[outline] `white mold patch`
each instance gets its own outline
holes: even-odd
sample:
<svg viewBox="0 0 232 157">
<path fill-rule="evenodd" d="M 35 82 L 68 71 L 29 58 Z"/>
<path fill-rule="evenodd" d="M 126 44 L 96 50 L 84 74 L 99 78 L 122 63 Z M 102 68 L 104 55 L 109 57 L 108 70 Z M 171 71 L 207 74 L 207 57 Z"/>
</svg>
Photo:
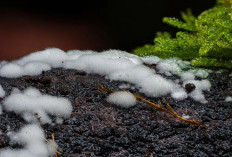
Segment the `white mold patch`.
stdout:
<svg viewBox="0 0 232 157">
<path fill-rule="evenodd" d="M 41 123 L 51 123 L 51 118 L 50 120 L 49 115 L 51 115 L 63 118 L 68 118 L 70 115 L 72 111 L 72 107 L 71 102 L 67 99 L 65 98 L 46 95 L 41 94 L 37 89 L 31 87 L 24 90 L 26 91 L 20 92 L 16 90 L 15 90 L 4 100 L 3 104 L 6 111 L 12 111 L 16 113 L 21 115 L 25 120 L 29 122 L 34 121 L 37 119 L 39 119 Z"/>
<path fill-rule="evenodd" d="M 187 94 L 185 90 L 180 86 L 172 80 L 167 79 L 158 74 L 157 74 L 155 70 L 143 65 L 144 64 L 157 64 L 156 67 L 159 73 L 163 73 L 168 76 L 170 76 L 174 74 L 179 76 L 184 82 L 195 79 L 195 76 L 205 76 L 208 74 L 203 70 L 198 70 L 198 69 L 191 73 L 190 70 L 186 72 L 181 69 L 190 68 L 190 63 L 177 58 L 165 59 L 161 59 L 155 56 L 143 57 L 139 57 L 135 55 L 127 53 L 128 52 L 117 50 L 110 50 L 99 53 L 92 51 L 85 51 L 73 50 L 66 53 L 59 49 L 54 48 L 50 48 L 42 51 L 38 51 L 31 54 L 20 59 L 10 62 L 3 62 L 0 67 L 0 75 L 5 77 L 14 78 L 20 77 L 24 75 L 36 75 L 40 74 L 44 71 L 48 70 L 52 68 L 59 68 L 83 70 L 88 73 L 104 75 L 108 79 L 113 80 L 124 81 L 134 85 L 141 92 L 147 95 L 147 96 L 156 97 L 164 96 L 170 93 L 172 97 L 177 100 L 182 100 L 187 98 Z M 192 93 L 191 97 L 194 98 L 196 94 Z M 203 89 L 195 93 L 202 93 Z M 199 101 L 202 102 L 206 101 Z"/>
<path fill-rule="evenodd" d="M 136 103 L 136 99 L 132 93 L 124 91 L 120 91 L 120 92 L 111 93 L 107 98 L 107 100 L 106 98 L 107 102 L 120 106 L 124 108 L 128 108 L 134 106 Z"/>
<path fill-rule="evenodd" d="M 0 86 L 0 97 L 4 97 L 5 96 L 5 92 L 1 85 Z"/>
<path fill-rule="evenodd" d="M 21 145 L 25 148 L 21 149 L 4 149 L 0 150 L 0 157 L 48 157 L 54 155 L 54 149 L 49 145 L 45 143 L 45 136 L 43 131 L 41 127 L 37 125 L 33 124 L 32 125 L 28 125 L 20 129 L 19 132 L 14 133 L 14 132 L 9 133 L 12 145 L 14 143 L 16 143 Z"/>
<path fill-rule="evenodd" d="M 227 96 L 225 100 L 225 102 L 232 102 L 232 97 L 228 96 Z"/>
</svg>

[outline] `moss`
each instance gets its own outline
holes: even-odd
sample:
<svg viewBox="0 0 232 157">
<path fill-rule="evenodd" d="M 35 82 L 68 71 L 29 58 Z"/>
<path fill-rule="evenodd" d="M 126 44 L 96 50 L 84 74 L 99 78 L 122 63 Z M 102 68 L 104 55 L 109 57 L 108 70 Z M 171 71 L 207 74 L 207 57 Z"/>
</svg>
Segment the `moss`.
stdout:
<svg viewBox="0 0 232 157">
<path fill-rule="evenodd" d="M 175 18 L 164 17 L 163 22 L 180 29 L 180 31 L 176 33 L 176 35 L 173 39 L 168 32 L 158 32 L 154 40 L 154 44 L 147 45 L 138 48 L 133 51 L 134 54 L 141 56 L 145 56 L 154 55 L 163 58 L 178 57 L 182 59 L 191 61 L 191 64 L 196 66 L 232 68 L 232 0 L 218 0 L 214 7 L 203 12 L 197 17 L 195 17 L 189 8 L 186 12 L 182 12 L 181 14 L 183 21 Z"/>
</svg>

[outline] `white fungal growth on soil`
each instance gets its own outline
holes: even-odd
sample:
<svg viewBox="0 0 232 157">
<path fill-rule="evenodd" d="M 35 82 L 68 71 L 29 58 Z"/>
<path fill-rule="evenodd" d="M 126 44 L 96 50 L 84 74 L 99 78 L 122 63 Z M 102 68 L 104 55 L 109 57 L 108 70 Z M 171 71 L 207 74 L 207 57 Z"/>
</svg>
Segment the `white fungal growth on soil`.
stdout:
<svg viewBox="0 0 232 157">
<path fill-rule="evenodd" d="M 0 97 L 4 97 L 5 96 L 5 92 L 0 84 Z"/>
<path fill-rule="evenodd" d="M 203 91 L 209 91 L 211 87 L 211 83 L 207 80 L 200 80 L 202 81 L 196 80 L 188 80 L 183 83 L 183 88 L 186 84 L 191 83 L 195 85 L 195 89 L 189 94 L 190 97 L 194 99 L 194 100 L 199 102 L 202 103 L 206 103 L 208 102 L 205 97 L 203 93 Z"/>
<path fill-rule="evenodd" d="M 20 131 L 15 133 L 13 132 L 9 133 L 11 141 L 11 143 L 17 143 L 24 146 L 24 148 L 22 149 L 14 149 L 16 150 L 10 149 L 4 149 L 0 150 L 0 157 L 48 157 L 55 154 L 54 149 L 52 145 L 57 146 L 56 144 L 50 145 L 45 142 L 45 136 L 43 131 L 41 127 L 35 124 L 33 124 L 25 126 L 19 130 Z"/>
<path fill-rule="evenodd" d="M 190 97 L 197 101 L 205 104 L 207 101 L 202 92 L 210 90 L 211 85 L 208 80 L 195 80 L 195 76 L 204 78 L 208 75 L 207 71 L 201 69 L 191 70 L 190 63 L 176 58 L 163 60 L 155 56 L 143 57 L 139 57 L 124 51 L 114 50 L 110 50 L 100 53 L 92 51 L 84 51 L 74 50 L 66 52 L 56 48 L 52 48 L 41 51 L 38 51 L 17 60 L 9 62 L 5 61 L 0 62 L 0 77 L 17 78 L 26 75 L 38 75 L 53 68 L 58 68 L 82 70 L 88 73 L 103 75 L 106 79 L 126 82 L 119 87 L 121 88 L 137 88 L 139 92 L 151 97 L 161 97 L 170 94 L 174 100 L 183 100 Z M 13 88 L 10 95 L 4 99 L 0 105 L 0 115 L 3 106 L 4 111 L 10 111 L 20 115 L 28 122 L 33 124 L 25 126 L 17 133 L 9 133 L 11 142 L 23 145 L 25 149 L 4 149 L 0 150 L 0 157 L 47 157 L 53 155 L 57 147 L 55 142 L 50 140 L 52 148 L 46 143 L 42 128 L 38 126 L 38 122 L 54 124 L 49 115 L 55 116 L 55 123 L 62 123 L 64 118 L 69 118 L 72 111 L 72 107 L 71 103 L 68 99 L 59 97 L 42 94 L 35 88 L 30 87 L 22 91 Z M 136 103 L 136 99 L 132 93 L 124 91 L 109 94 L 107 98 L 107 102 L 111 103 L 124 108 L 133 107 Z M 191 83 L 195 85 L 195 89 L 189 93 L 185 90 L 186 83 Z M 163 77 L 163 74 L 167 76 L 177 75 L 180 79 L 178 81 Z M 143 64 L 156 64 L 156 71 Z M 0 97 L 5 97 L 5 92 L 0 84 Z M 225 101 L 232 101 L 228 97 Z M 184 71 L 188 67 L 190 70 Z M 178 84 L 182 81 L 183 85 Z"/>
<path fill-rule="evenodd" d="M 0 98 L 4 97 L 5 96 L 5 92 L 1 85 L 0 86 Z M 3 111 L 2 110 L 2 106 L 0 102 L 0 115 L 1 115 Z"/>
<path fill-rule="evenodd" d="M 124 91 L 120 91 L 120 92 L 111 93 L 107 98 L 107 100 L 106 98 L 107 102 L 120 106 L 124 108 L 128 108 L 134 106 L 136 103 L 136 99 L 132 93 Z"/>
<path fill-rule="evenodd" d="M 122 89 L 127 89 L 131 87 L 131 85 L 129 84 L 123 84 L 119 85 L 119 88 Z"/>
<path fill-rule="evenodd" d="M 1 104 L 0 107 L 0 115 L 3 113 Z"/>
<path fill-rule="evenodd" d="M 168 59 L 164 60 L 154 56 L 146 57 L 139 57 L 135 55 L 127 53 L 128 52 L 117 50 L 110 50 L 100 53 L 92 51 L 85 51 L 73 50 L 66 53 L 60 49 L 52 48 L 32 53 L 29 55 L 17 60 L 10 62 L 5 62 L 1 63 L 0 72 L 0 76 L 6 77 L 13 78 L 19 77 L 25 75 L 35 75 L 40 74 L 44 71 L 48 70 L 51 68 L 59 68 L 83 70 L 87 72 L 87 73 L 104 75 L 107 79 L 113 80 L 124 81 L 133 84 L 141 92 L 147 95 L 147 96 L 156 97 L 164 96 L 170 93 L 172 97 L 177 100 L 182 100 L 188 97 L 187 93 L 181 86 L 177 84 L 172 80 L 162 77 L 159 73 L 163 73 L 169 76 L 174 74 L 180 76 L 185 71 L 181 70 L 190 66 L 190 62 L 182 61 L 176 58 Z M 189 79 L 193 80 L 195 75 L 197 75 L 204 72 L 201 70 L 196 70 L 194 76 L 187 75 L 181 77 L 188 81 Z M 154 70 L 144 65 L 144 63 L 149 64 L 157 64 L 158 73 Z M 206 103 L 203 100 L 199 102 Z M 190 97 L 195 98 L 195 95 Z M 197 92 L 201 93 L 202 91 Z"/>
<path fill-rule="evenodd" d="M 34 121 L 36 121 L 36 119 L 39 119 L 41 123 L 51 123 L 51 119 L 49 118 L 48 114 L 62 118 L 68 118 L 71 114 L 72 110 L 72 106 L 70 101 L 69 100 L 65 98 L 46 95 L 41 94 L 40 91 L 32 87 L 28 88 L 22 92 L 15 90 L 4 100 L 3 104 L 6 111 L 12 111 L 23 116 L 24 119 L 29 122 Z"/>
<path fill-rule="evenodd" d="M 227 96 L 225 100 L 227 102 L 232 102 L 232 97 L 228 96 Z"/>
</svg>

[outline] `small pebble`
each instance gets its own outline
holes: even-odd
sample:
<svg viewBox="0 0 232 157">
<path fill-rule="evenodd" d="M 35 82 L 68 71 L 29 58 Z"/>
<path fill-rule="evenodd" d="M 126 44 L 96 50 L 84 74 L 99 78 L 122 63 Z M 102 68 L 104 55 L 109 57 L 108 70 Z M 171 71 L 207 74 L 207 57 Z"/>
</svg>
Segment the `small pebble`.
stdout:
<svg viewBox="0 0 232 157">
<path fill-rule="evenodd" d="M 192 83 L 187 83 L 185 86 L 186 91 L 190 93 L 191 92 L 197 87 Z"/>
</svg>

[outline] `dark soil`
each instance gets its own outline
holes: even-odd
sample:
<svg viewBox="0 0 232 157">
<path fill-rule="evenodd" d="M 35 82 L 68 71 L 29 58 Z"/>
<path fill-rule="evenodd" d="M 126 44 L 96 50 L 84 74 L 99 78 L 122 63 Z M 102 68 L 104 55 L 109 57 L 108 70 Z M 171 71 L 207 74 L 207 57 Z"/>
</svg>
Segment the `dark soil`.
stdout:
<svg viewBox="0 0 232 157">
<path fill-rule="evenodd" d="M 55 138 L 63 157 L 90 156 L 150 156 L 197 156 L 201 157 L 214 156 L 232 156 L 232 127 L 231 102 L 224 102 L 225 98 L 232 93 L 232 77 L 227 73 L 220 74 L 216 73 L 210 74 L 209 79 L 212 85 L 211 91 L 205 93 L 206 99 L 210 102 L 206 104 L 201 104 L 189 98 L 183 101 L 175 101 L 169 96 L 165 97 L 172 107 L 181 115 L 184 113 L 204 123 L 204 126 L 194 126 L 177 120 L 171 116 L 153 109 L 143 102 L 138 102 L 136 106 L 128 109 L 120 108 L 106 102 L 105 99 L 108 94 L 99 90 L 97 86 L 98 84 L 114 90 L 119 90 L 118 86 L 123 83 L 116 81 L 110 81 L 99 75 L 89 75 L 82 71 L 58 69 L 53 69 L 38 76 L 26 76 L 16 79 L 4 78 L 0 77 L 0 83 L 6 92 L 7 97 L 10 93 L 12 88 L 16 87 L 22 90 L 30 86 L 37 88 L 42 92 L 50 95 L 66 97 L 72 102 L 74 108 L 70 119 L 65 120 L 63 124 L 48 125 L 42 125 L 45 131 L 47 138 L 51 138 L 51 134 L 55 133 Z M 12 147 L 6 134 L 10 130 L 16 131 L 27 123 L 22 118 L 14 113 L 4 112 L 0 117 L 0 129 L 3 133 L 0 137 L 0 148 Z M 163 99 L 151 98 L 146 98 L 156 103 Z M 135 89 L 130 92 L 138 93 Z M 177 77 L 173 76 L 173 79 Z"/>
</svg>

